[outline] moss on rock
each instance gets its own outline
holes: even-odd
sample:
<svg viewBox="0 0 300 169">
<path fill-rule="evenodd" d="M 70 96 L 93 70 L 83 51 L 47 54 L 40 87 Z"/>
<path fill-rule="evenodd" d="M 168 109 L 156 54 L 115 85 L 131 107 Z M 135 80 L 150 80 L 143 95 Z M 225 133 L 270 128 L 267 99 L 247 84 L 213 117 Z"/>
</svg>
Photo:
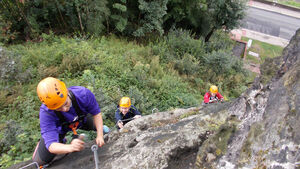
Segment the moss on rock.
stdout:
<svg viewBox="0 0 300 169">
<path fill-rule="evenodd" d="M 213 168 L 213 162 L 215 161 L 227 152 L 227 148 L 230 141 L 232 137 L 236 130 L 236 127 L 239 122 L 236 118 L 236 117 L 233 116 L 228 118 L 224 124 L 220 125 L 218 130 L 215 132 L 214 136 L 206 140 L 200 148 L 197 156 L 196 163 L 196 167 L 199 168 Z M 209 154 L 213 154 L 216 158 L 213 159 L 215 160 L 207 160 L 207 156 Z"/>
</svg>

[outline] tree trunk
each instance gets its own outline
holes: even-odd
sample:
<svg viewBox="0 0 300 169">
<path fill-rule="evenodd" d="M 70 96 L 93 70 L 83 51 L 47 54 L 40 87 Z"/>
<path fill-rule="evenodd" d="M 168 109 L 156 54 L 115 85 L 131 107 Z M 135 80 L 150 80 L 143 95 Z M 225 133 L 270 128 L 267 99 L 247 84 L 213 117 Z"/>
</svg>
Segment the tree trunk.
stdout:
<svg viewBox="0 0 300 169">
<path fill-rule="evenodd" d="M 58 0 L 55 0 L 55 4 L 60 16 L 61 20 L 62 21 L 65 28 L 66 29 L 67 29 L 67 25 L 63 17 L 60 9 L 59 10 L 59 5 L 57 1 Z M 58 21 L 59 21 L 59 20 L 58 19 Z"/>
<path fill-rule="evenodd" d="M 78 18 L 80 25 L 81 30 L 84 35 L 84 31 L 81 18 L 79 8 L 77 4 L 76 3 L 76 8 L 78 16 Z"/>
<path fill-rule="evenodd" d="M 28 20 L 24 12 L 21 8 L 18 3 L 19 3 L 18 0 L 16 0 L 16 5 L 21 16 L 22 17 L 29 28 L 29 33 L 26 32 L 26 36 L 30 39 L 31 37 L 32 29 L 31 25 Z"/>
<path fill-rule="evenodd" d="M 213 27 L 210 32 L 206 35 L 205 40 L 205 42 L 208 42 L 212 35 L 215 30 L 215 27 Z"/>
</svg>

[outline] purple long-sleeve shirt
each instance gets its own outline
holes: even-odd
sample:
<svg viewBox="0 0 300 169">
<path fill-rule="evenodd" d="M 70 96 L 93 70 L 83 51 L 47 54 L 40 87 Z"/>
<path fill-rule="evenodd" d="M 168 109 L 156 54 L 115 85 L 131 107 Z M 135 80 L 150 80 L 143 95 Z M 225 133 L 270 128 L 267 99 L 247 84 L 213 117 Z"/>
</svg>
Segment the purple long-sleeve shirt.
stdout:
<svg viewBox="0 0 300 169">
<path fill-rule="evenodd" d="M 70 128 L 64 129 L 62 129 L 61 123 L 59 119 L 56 115 L 54 111 L 49 109 L 43 104 L 42 104 L 40 108 L 39 119 L 40 117 L 40 122 L 41 134 L 44 140 L 45 140 L 45 144 L 47 148 L 48 149 L 51 144 L 55 142 L 59 142 L 59 134 L 64 134 L 71 130 Z M 75 96 L 78 104 L 83 113 L 87 114 L 89 113 L 93 115 L 100 113 L 100 108 L 93 93 L 88 89 L 84 87 L 78 86 L 73 86 L 67 89 L 71 90 Z M 74 106 L 72 106 L 68 112 L 61 112 L 67 121 L 72 122 L 77 116 Z M 80 123 L 78 127 L 79 127 L 83 124 Z"/>
</svg>

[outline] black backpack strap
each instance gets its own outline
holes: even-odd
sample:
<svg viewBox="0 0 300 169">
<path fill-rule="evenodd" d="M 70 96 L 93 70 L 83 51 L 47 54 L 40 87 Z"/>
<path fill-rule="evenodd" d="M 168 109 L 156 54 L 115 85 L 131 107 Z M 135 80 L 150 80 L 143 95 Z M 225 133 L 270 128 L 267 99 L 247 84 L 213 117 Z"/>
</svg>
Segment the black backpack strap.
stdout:
<svg viewBox="0 0 300 169">
<path fill-rule="evenodd" d="M 82 110 L 80 108 L 78 104 L 75 96 L 71 90 L 69 90 L 70 97 L 72 101 L 72 106 L 73 104 L 76 113 L 80 122 L 82 122 L 86 115 L 87 114 L 84 114 Z"/>
<path fill-rule="evenodd" d="M 54 112 L 59 119 L 62 125 L 62 127 L 68 127 L 69 124 L 68 123 L 65 118 L 60 111 L 54 111 Z"/>
</svg>

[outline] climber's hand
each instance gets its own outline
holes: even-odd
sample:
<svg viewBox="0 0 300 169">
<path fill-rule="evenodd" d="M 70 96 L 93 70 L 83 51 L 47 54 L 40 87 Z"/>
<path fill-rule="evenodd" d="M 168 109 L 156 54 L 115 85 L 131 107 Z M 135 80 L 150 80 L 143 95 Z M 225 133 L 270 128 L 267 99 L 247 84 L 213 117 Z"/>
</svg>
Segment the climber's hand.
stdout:
<svg viewBox="0 0 300 169">
<path fill-rule="evenodd" d="M 79 139 L 73 139 L 70 145 L 71 152 L 78 151 L 80 151 L 84 149 L 84 143 L 85 145 L 84 141 L 83 141 Z"/>
<path fill-rule="evenodd" d="M 102 147 L 105 143 L 103 137 L 104 136 L 97 136 L 96 141 L 97 145 L 100 147 Z"/>
<path fill-rule="evenodd" d="M 124 127 L 123 124 L 123 122 L 122 121 L 118 121 L 118 123 L 117 124 L 120 129 Z"/>
</svg>

